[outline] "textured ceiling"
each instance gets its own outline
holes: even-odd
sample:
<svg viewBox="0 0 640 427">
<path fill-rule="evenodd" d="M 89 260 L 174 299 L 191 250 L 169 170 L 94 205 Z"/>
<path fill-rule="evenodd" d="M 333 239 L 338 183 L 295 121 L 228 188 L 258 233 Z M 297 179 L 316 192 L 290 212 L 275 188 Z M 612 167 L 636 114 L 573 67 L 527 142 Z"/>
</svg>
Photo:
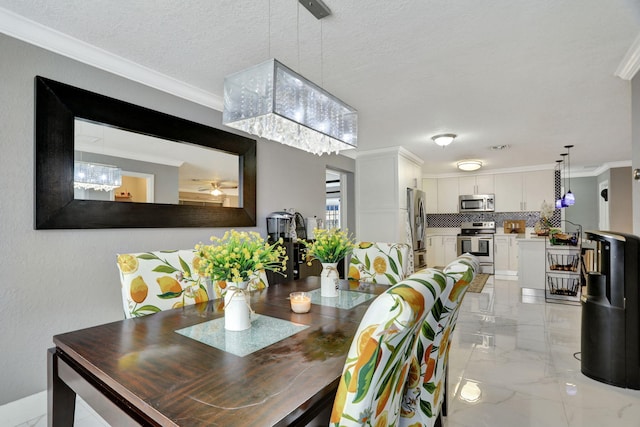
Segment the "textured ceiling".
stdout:
<svg viewBox="0 0 640 427">
<path fill-rule="evenodd" d="M 640 32 L 640 2 L 636 0 L 431 0 L 359 1 L 325 0 L 333 15 L 319 22 L 294 0 L 191 0 L 183 3 L 172 0 L 141 0 L 130 2 L 107 0 L 0 0 L 0 7 L 213 94 L 222 95 L 224 76 L 274 57 L 322 86 L 359 110 L 359 151 L 400 145 L 424 159 L 423 171 L 428 174 L 455 173 L 455 162 L 464 158 L 482 159 L 486 169 L 521 168 L 536 165 L 553 165 L 566 144 L 574 144 L 571 154 L 572 168 L 577 174 L 608 162 L 631 161 L 630 82 L 614 76 L 614 72 Z M 432 134 L 451 132 L 460 135 L 452 145 L 443 149 L 430 142 Z M 508 144 L 511 149 L 495 153 L 490 146 Z"/>
</svg>

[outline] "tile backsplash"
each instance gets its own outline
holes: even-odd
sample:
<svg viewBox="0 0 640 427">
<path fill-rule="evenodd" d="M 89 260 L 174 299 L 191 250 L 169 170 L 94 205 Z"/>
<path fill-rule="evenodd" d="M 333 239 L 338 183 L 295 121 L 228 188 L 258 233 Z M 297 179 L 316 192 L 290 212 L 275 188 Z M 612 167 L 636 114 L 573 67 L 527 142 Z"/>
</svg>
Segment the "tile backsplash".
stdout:
<svg viewBox="0 0 640 427">
<path fill-rule="evenodd" d="M 540 218 L 540 211 L 525 211 L 523 212 L 505 212 L 485 213 L 427 214 L 427 227 L 432 228 L 456 228 L 460 227 L 462 222 L 495 221 L 497 229 L 503 227 L 505 221 L 518 220 L 524 220 L 527 227 L 534 227 Z M 551 220 L 553 226 L 559 226 L 560 222 L 559 215 L 554 215 Z"/>
</svg>

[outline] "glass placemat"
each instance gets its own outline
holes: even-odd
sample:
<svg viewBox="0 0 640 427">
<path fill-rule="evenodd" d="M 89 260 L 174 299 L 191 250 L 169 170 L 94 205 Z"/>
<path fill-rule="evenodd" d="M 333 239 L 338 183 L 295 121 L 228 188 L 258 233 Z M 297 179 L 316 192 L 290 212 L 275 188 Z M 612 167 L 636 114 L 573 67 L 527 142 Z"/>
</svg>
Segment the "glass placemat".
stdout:
<svg viewBox="0 0 640 427">
<path fill-rule="evenodd" d="M 227 331 L 224 327 L 224 317 L 205 322 L 175 331 L 180 334 L 221 350 L 243 357 L 306 329 L 309 325 L 303 325 L 264 315 L 252 314 L 251 327 L 243 331 Z"/>
<path fill-rule="evenodd" d="M 321 289 L 316 289 L 308 292 L 311 296 L 311 302 L 314 304 L 329 306 L 344 309 L 350 309 L 368 300 L 376 297 L 376 295 L 372 294 L 343 290 L 338 290 L 338 297 L 321 297 Z"/>
</svg>

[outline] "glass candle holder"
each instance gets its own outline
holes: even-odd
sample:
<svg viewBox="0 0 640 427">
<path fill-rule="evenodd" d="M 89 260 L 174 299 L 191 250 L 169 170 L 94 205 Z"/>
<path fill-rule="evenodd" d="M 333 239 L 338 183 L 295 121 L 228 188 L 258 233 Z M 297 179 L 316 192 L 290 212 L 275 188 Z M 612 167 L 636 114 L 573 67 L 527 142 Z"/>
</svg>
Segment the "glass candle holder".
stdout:
<svg viewBox="0 0 640 427">
<path fill-rule="evenodd" d="M 311 298 L 308 292 L 294 292 L 290 294 L 291 310 L 296 313 L 306 313 L 310 311 L 311 305 Z"/>
</svg>

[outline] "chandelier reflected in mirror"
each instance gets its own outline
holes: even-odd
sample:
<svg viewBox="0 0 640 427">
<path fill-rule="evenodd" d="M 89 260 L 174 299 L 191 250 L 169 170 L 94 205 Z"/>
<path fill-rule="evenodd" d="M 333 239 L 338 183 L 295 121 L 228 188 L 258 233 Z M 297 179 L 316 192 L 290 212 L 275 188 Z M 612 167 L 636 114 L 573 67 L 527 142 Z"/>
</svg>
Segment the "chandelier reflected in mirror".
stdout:
<svg viewBox="0 0 640 427">
<path fill-rule="evenodd" d="M 274 59 L 270 60 L 226 77 L 224 83 L 224 99 L 223 124 L 269 140 L 275 141 L 316 154 L 330 153 L 357 147 L 357 111 L 328 92 Z"/>
<path fill-rule="evenodd" d="M 74 161 L 74 188 L 79 189 L 87 189 L 105 191 L 110 191 L 121 186 L 122 184 L 121 169 L 115 166 L 79 161 Z"/>
</svg>

